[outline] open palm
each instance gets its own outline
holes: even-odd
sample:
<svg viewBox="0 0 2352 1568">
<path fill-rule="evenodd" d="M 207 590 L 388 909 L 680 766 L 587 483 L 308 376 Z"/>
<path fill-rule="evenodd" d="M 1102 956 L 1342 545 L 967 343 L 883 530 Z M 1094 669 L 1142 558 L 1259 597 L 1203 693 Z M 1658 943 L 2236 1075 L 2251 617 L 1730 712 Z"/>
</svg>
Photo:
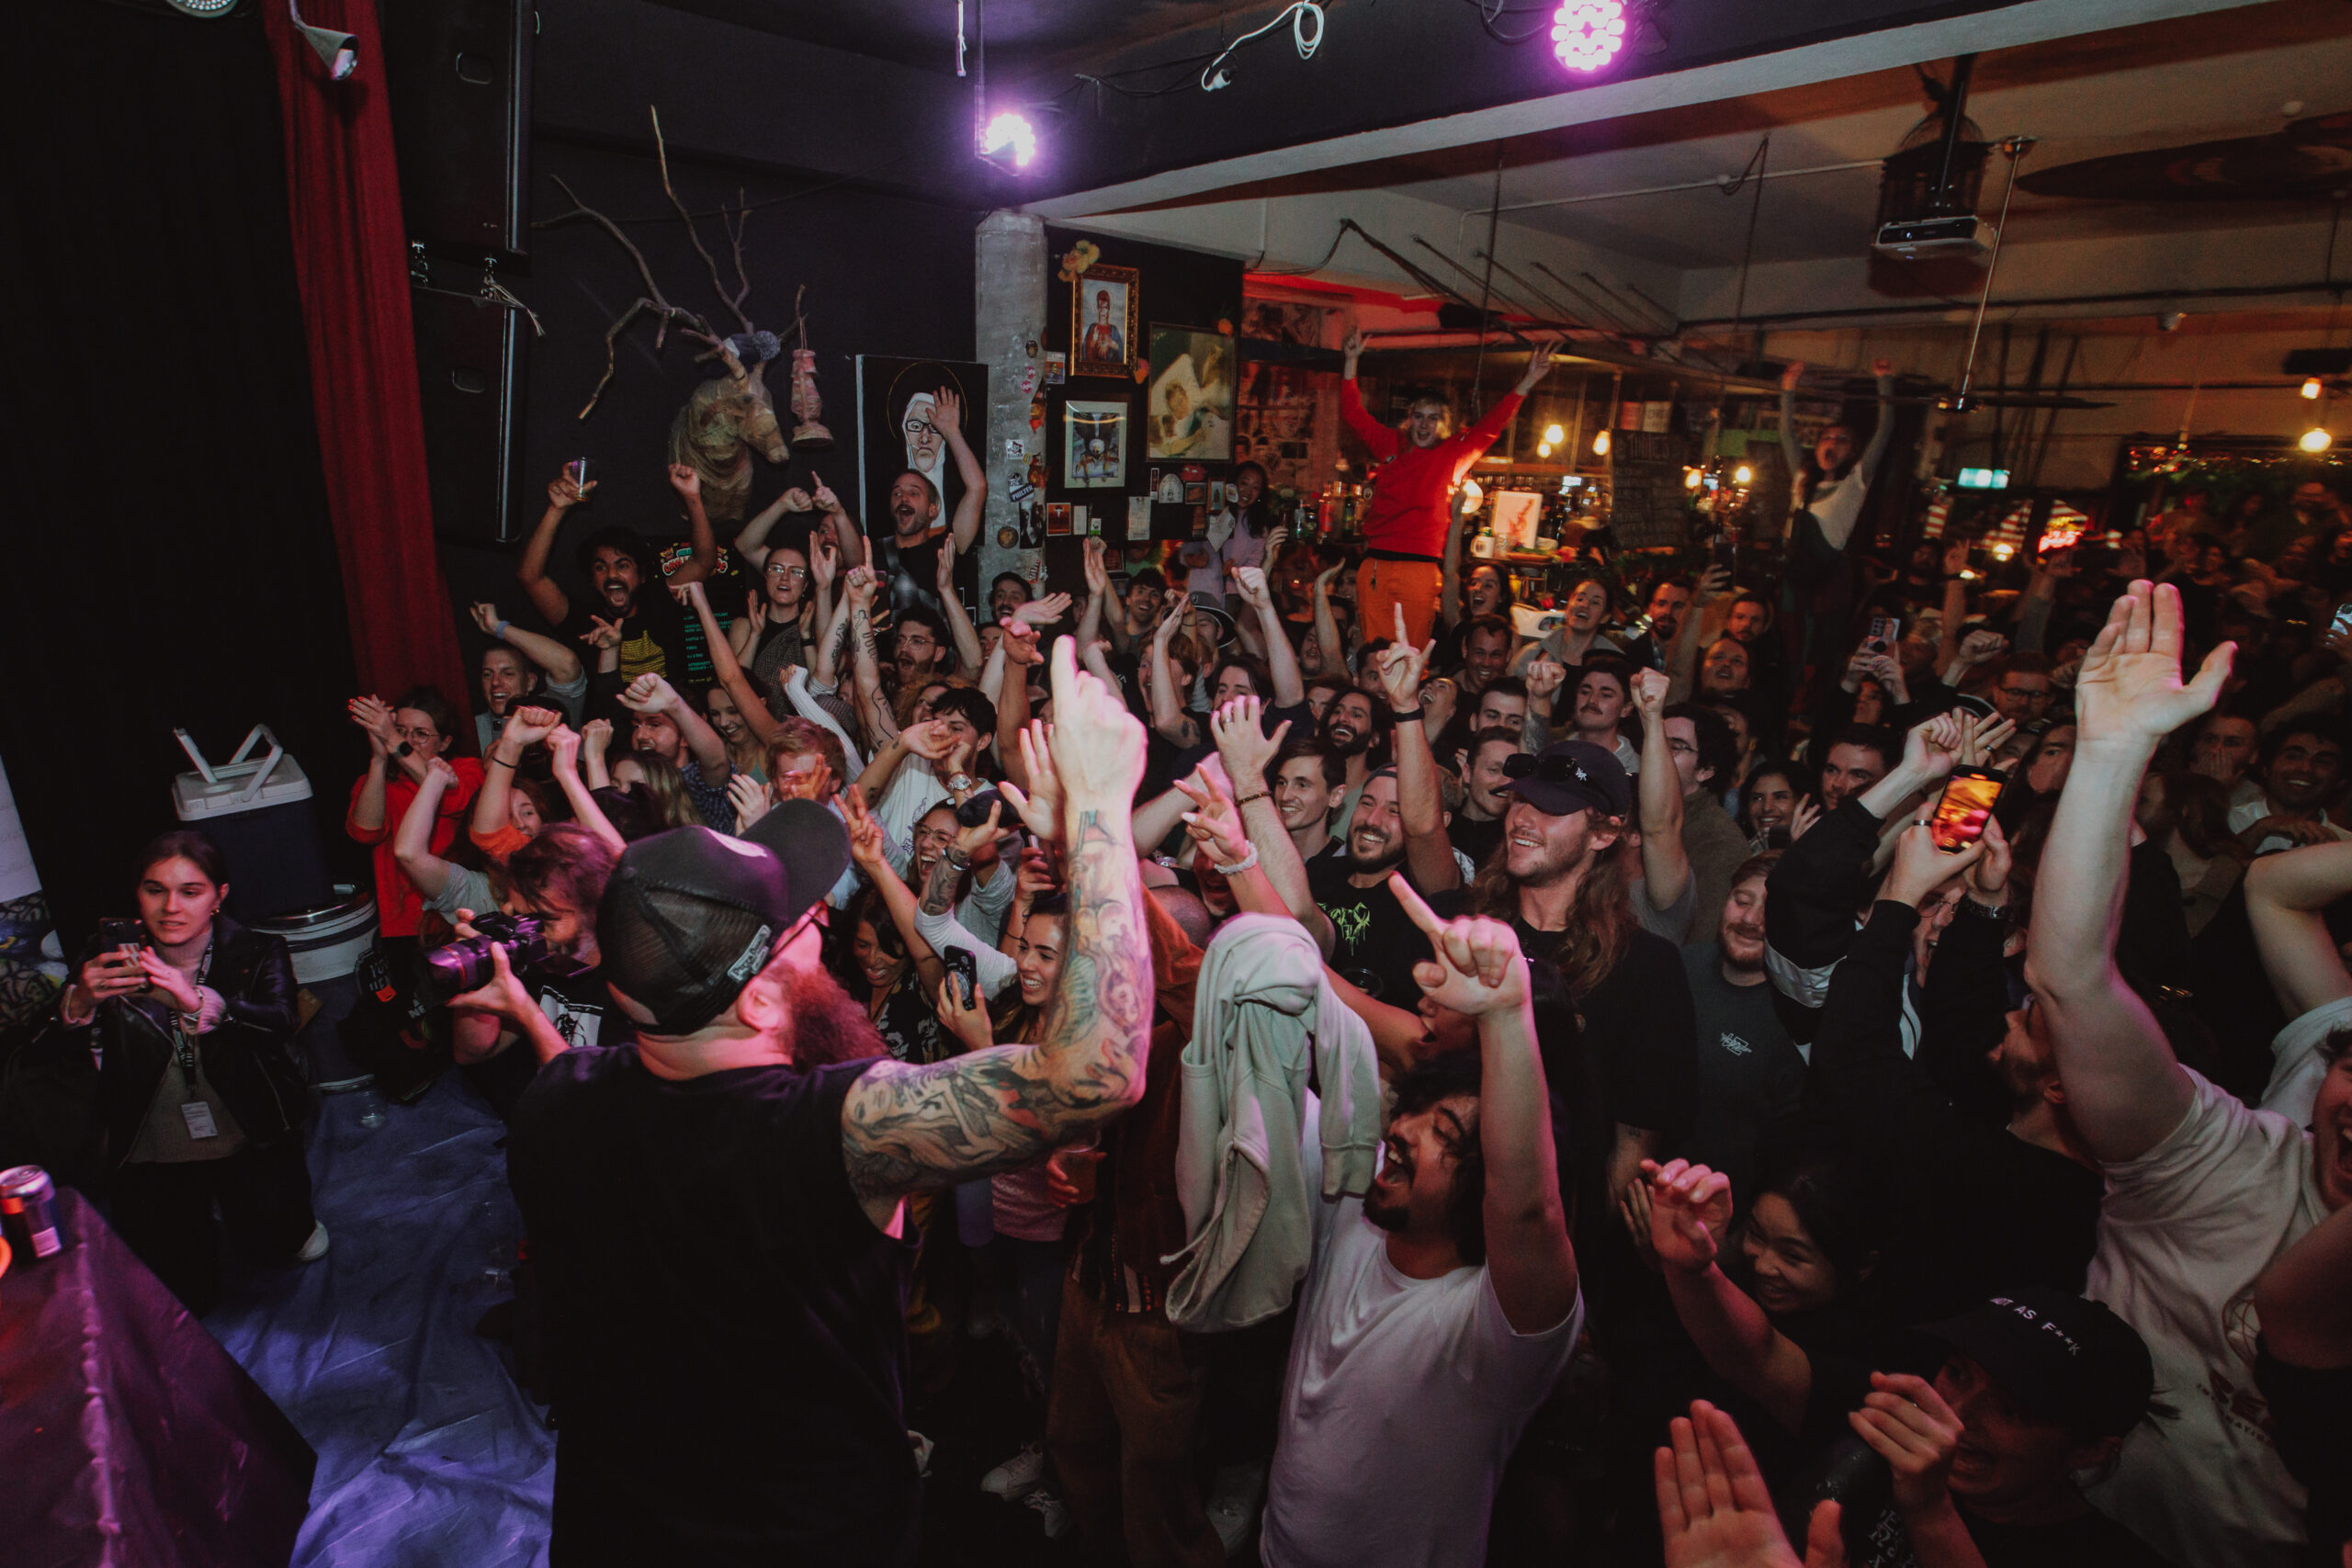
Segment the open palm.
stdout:
<svg viewBox="0 0 2352 1568">
<path fill-rule="evenodd" d="M 2182 682 L 2183 619 L 2177 589 L 2169 584 L 2138 582 L 2114 603 L 2108 622 L 2084 658 L 2075 692 L 2080 743 L 2086 747 L 2101 744 L 2149 744 L 2212 709 L 2231 669 L 2235 645 L 2224 643 L 2211 651 L 2193 680 Z"/>
</svg>

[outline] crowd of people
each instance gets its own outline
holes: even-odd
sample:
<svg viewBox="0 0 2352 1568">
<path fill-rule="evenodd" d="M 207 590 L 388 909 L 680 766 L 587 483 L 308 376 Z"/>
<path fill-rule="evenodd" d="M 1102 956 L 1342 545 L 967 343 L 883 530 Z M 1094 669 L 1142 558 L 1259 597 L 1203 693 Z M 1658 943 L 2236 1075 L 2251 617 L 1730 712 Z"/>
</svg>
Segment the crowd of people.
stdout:
<svg viewBox="0 0 2352 1568">
<path fill-rule="evenodd" d="M 375 856 L 388 1087 L 456 1069 L 511 1126 L 506 1154 L 539 1282 L 537 1354 L 558 1428 L 554 1562 L 911 1562 L 928 1441 L 907 1428 L 910 1398 L 950 1397 L 969 1339 L 1000 1335 L 1021 1358 L 1030 1441 L 982 1480 L 1091 1561 L 1194 1565 L 1521 1562 L 2278 1565 L 2335 1560 L 2352 1529 L 2352 1445 L 2330 1403 L 2352 1387 L 2352 832 L 2340 825 L 2352 516 L 2316 483 L 2282 516 L 2220 520 L 2196 497 L 2109 545 L 1996 560 L 1958 536 L 1880 562 L 1855 521 L 1879 451 L 1838 428 L 1801 457 L 1786 577 L 1625 576 L 1598 549 L 1544 636 L 1521 636 L 1502 569 L 1460 558 L 1457 480 L 1492 433 L 1429 396 L 1386 438 L 1373 513 L 1417 547 L 1362 560 L 1278 526 L 1251 464 L 1215 544 L 1156 566 L 1086 539 L 1080 598 L 962 570 L 988 485 L 951 416 L 938 425 L 966 482 L 956 513 L 911 469 L 870 532 L 825 487 L 789 491 L 719 549 L 690 468 L 672 469 L 690 546 L 666 576 L 635 530 L 567 527 L 595 487 L 558 479 L 509 604 L 477 604 L 481 710 L 471 735 L 430 689 L 351 702 L 370 751 L 345 822 Z M 285 950 L 216 912 L 230 870 L 187 833 L 142 857 L 139 932 L 101 933 L 40 1050 L 62 1095 L 83 1095 L 117 1224 L 192 1307 L 211 1299 L 210 1210 L 257 1255 L 314 1257 Z M 1954 773 L 1999 779 L 1998 804 L 1942 838 L 1928 818 Z"/>
</svg>

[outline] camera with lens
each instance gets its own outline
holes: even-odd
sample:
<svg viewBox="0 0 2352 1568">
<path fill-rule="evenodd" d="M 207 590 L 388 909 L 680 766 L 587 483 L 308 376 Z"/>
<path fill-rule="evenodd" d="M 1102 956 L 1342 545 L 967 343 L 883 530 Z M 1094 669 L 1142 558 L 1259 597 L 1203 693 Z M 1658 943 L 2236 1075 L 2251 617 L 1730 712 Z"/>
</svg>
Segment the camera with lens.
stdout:
<svg viewBox="0 0 2352 1568">
<path fill-rule="evenodd" d="M 546 937 L 546 922 L 538 916 L 489 912 L 473 917 L 474 935 L 424 953 L 422 987 L 427 1005 L 437 1006 L 488 984 L 495 975 L 492 948 L 504 949 L 511 971 L 520 974 L 529 969 L 549 979 L 583 972 L 582 967 L 551 945 Z"/>
</svg>

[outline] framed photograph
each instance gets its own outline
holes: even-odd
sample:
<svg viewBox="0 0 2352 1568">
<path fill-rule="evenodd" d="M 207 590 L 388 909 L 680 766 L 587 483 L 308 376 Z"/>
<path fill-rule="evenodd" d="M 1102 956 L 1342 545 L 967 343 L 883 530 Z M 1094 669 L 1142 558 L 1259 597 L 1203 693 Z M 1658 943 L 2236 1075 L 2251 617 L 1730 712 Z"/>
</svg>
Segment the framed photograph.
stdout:
<svg viewBox="0 0 2352 1568">
<path fill-rule="evenodd" d="M 1184 502 L 1197 505 L 1204 503 L 1206 499 L 1206 487 L 1204 483 L 1194 482 L 1184 486 Z"/>
<path fill-rule="evenodd" d="M 1153 458 L 1184 457 L 1196 461 L 1229 461 L 1233 455 L 1237 355 L 1234 337 L 1188 327 L 1154 323 L 1151 328 L 1148 361 L 1148 456 Z"/>
<path fill-rule="evenodd" d="M 1125 488 L 1128 406 L 1126 402 L 1071 400 L 1064 404 L 1062 488 L 1122 490 Z"/>
<path fill-rule="evenodd" d="M 1045 534 L 1048 536 L 1068 536 L 1072 531 L 1072 505 L 1069 502 L 1048 502 L 1046 507 Z"/>
<path fill-rule="evenodd" d="M 1096 265 L 1076 278 L 1072 284 L 1070 376 L 1132 378 L 1139 351 L 1136 337 L 1139 317 L 1139 274 L 1133 268 Z"/>
</svg>

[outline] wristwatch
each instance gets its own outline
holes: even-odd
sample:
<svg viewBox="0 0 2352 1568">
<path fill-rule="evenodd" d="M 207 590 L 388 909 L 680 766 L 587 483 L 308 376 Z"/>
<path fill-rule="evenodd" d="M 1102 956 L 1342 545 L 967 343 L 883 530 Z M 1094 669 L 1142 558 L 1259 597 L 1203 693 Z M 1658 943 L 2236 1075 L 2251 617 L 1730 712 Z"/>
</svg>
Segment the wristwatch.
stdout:
<svg viewBox="0 0 2352 1568">
<path fill-rule="evenodd" d="M 960 795 L 974 790 L 976 781 L 967 773 L 958 773 L 950 776 L 945 782 L 945 787 L 952 793 Z"/>
</svg>

